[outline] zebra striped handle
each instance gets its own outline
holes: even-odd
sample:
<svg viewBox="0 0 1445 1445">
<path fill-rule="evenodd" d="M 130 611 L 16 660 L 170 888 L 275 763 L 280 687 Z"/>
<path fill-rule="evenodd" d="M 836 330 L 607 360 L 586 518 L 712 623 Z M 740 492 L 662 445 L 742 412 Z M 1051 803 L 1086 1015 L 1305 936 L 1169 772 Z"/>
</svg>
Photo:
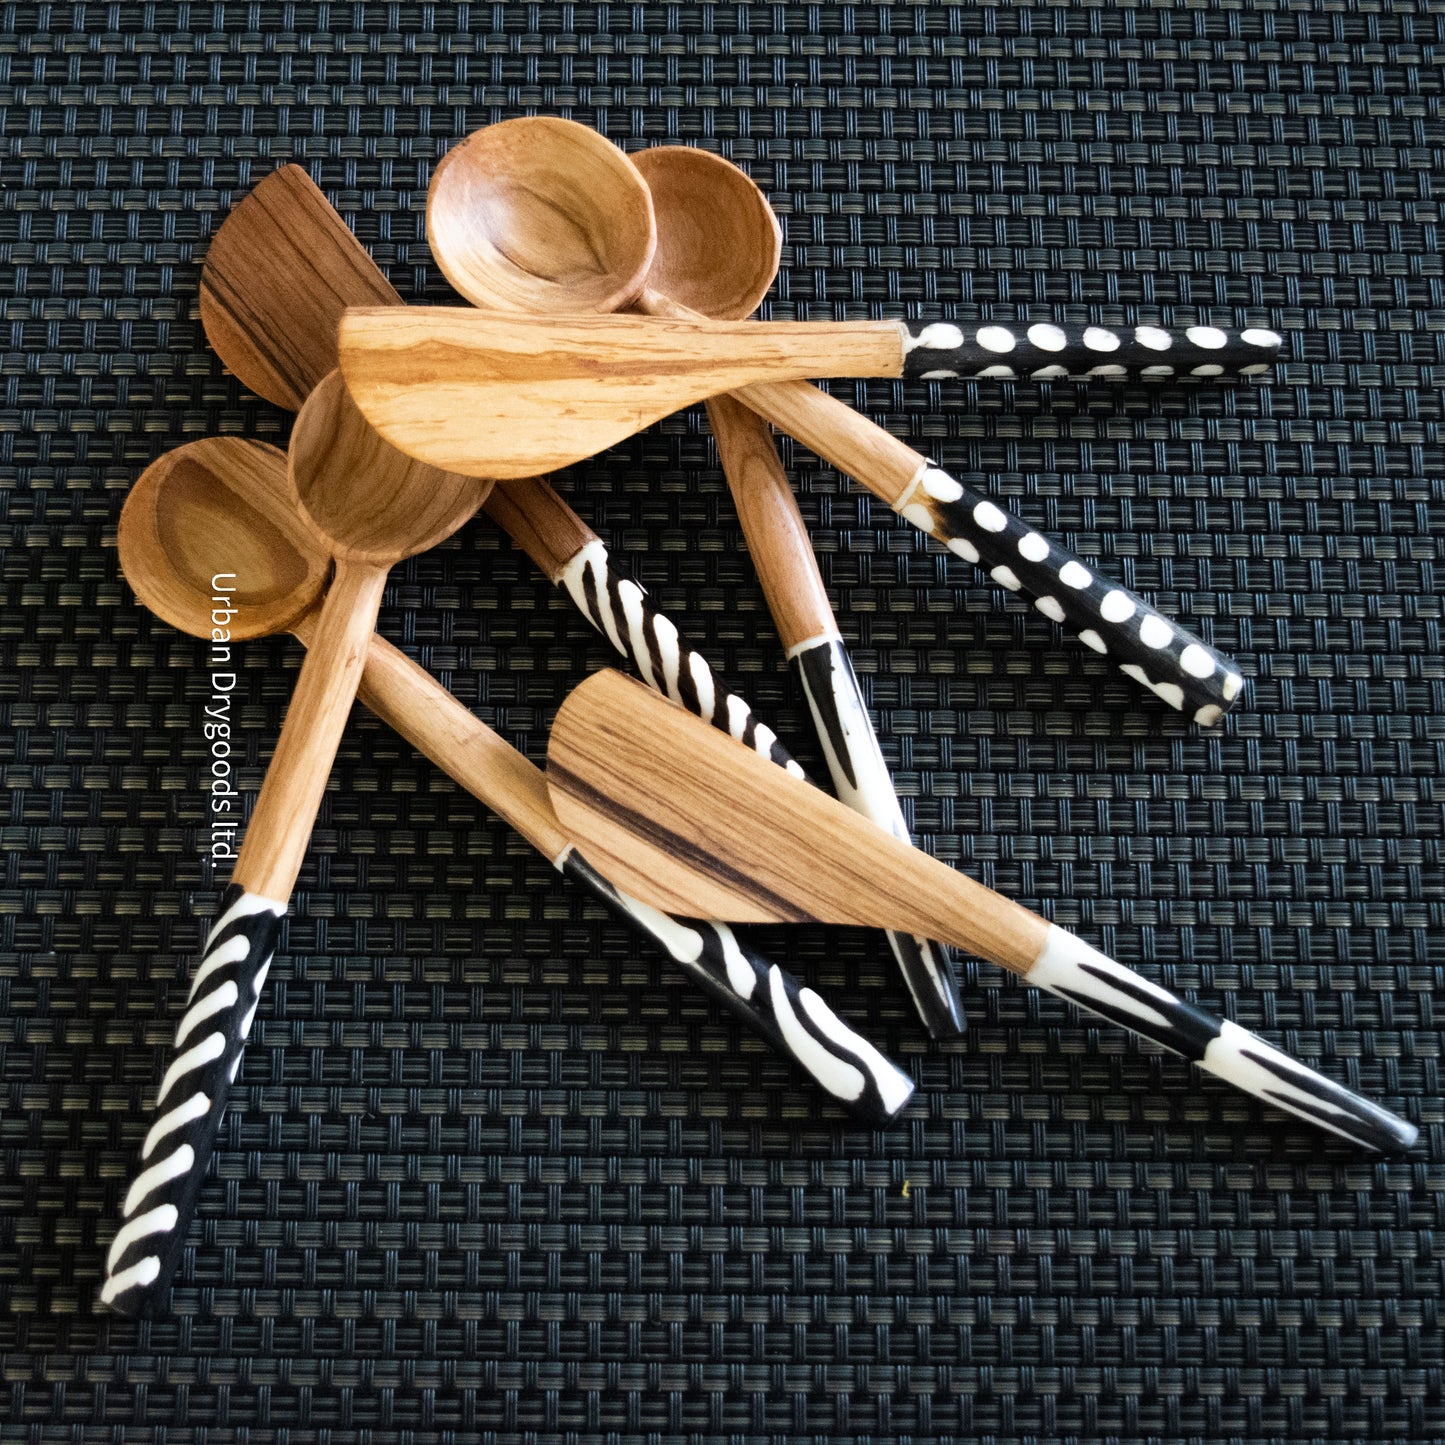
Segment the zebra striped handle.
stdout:
<svg viewBox="0 0 1445 1445">
<path fill-rule="evenodd" d="M 804 643 L 790 650 L 790 659 L 801 680 L 838 799 L 905 842 L 911 841 L 896 793 L 846 648 L 836 635 Z M 949 951 L 941 944 L 891 931 L 886 936 L 923 1021 L 934 1038 L 954 1037 L 966 1030 L 966 1022 Z"/>
<path fill-rule="evenodd" d="M 1164 616 L 1133 592 L 1109 582 L 1069 550 L 1033 529 L 928 461 L 919 477 L 894 505 L 902 517 L 987 573 L 1001 587 L 1022 593 L 1042 613 L 1073 632 L 1087 647 L 1111 658 L 1120 670 L 1204 727 L 1216 723 L 1239 697 L 1244 680 L 1232 661 Z"/>
<path fill-rule="evenodd" d="M 190 986 L 187 1009 L 176 1029 L 172 1060 L 162 1080 L 136 1172 L 123 1205 L 123 1221 L 108 1251 L 100 1303 L 123 1315 L 143 1315 L 164 1295 L 181 1257 L 188 1228 L 205 1176 L 231 1085 L 239 1068 L 245 1043 L 277 942 L 285 906 L 233 885 L 226 892 Z"/>
<path fill-rule="evenodd" d="M 725 923 L 673 917 L 632 898 L 612 886 L 573 849 L 560 865 L 563 874 L 588 889 L 618 917 L 655 940 L 701 989 L 743 1021 L 755 1033 L 790 1058 L 854 1118 L 879 1128 L 893 1121 L 912 1097 L 916 1085 L 884 1055 L 836 1015 L 818 994 L 778 966 L 745 946 Z"/>
<path fill-rule="evenodd" d="M 684 643 L 675 625 L 653 607 L 640 586 L 612 571 L 604 543 L 595 539 L 579 550 L 566 564 L 557 579 L 586 618 L 639 673 L 645 684 L 802 779 L 807 776 L 769 727 L 758 720 L 745 700 L 722 689 L 702 655 Z"/>
<path fill-rule="evenodd" d="M 906 332 L 903 376 L 922 379 L 990 379 L 1165 380 L 1175 377 L 1259 376 L 1269 371 L 1278 358 L 1284 339 L 1272 330 L 1253 327 L 1234 334 L 1210 325 L 1194 325 L 1179 331 L 1144 325 L 1128 328 L 1067 325 L 1046 322 L 990 323 L 965 327 L 949 322 L 903 323 Z"/>
</svg>

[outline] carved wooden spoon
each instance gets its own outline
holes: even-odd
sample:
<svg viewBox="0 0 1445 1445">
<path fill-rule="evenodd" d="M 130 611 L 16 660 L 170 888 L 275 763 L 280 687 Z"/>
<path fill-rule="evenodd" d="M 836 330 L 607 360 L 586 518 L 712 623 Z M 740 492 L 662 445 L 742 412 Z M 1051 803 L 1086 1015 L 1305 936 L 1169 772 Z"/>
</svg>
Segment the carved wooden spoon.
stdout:
<svg viewBox="0 0 1445 1445">
<path fill-rule="evenodd" d="M 1218 1019 L 1138 975 L 1069 933 L 905 844 L 805 783 L 780 778 L 752 755 L 618 673 L 597 673 L 574 690 L 558 713 L 549 742 L 547 778 L 557 814 L 605 877 L 654 906 L 749 921 L 813 921 L 892 928 L 950 942 L 1175 1051 L 1242 1090 L 1360 1143 L 1382 1150 L 1410 1148 L 1419 1133 L 1413 1125 L 1318 1074 L 1231 1022 Z"/>
<path fill-rule="evenodd" d="M 859 480 L 908 520 L 990 575 L 1001 587 L 1019 591 L 1093 649 L 1114 658 L 1121 670 L 1205 726 L 1217 721 L 1239 696 L 1243 682 L 1235 664 L 1067 549 L 952 477 L 850 408 L 803 382 L 770 382 L 740 390 L 737 398 Z M 521 265 L 496 259 L 521 251 L 509 228 L 527 229 L 507 211 L 508 190 L 533 155 L 548 155 L 546 143 L 530 149 L 518 143 L 536 125 L 542 138 L 565 133 L 568 163 L 584 154 L 609 181 L 594 193 L 579 173 L 569 180 L 556 166 L 538 172 L 531 194 L 546 197 L 550 210 L 571 206 L 573 238 L 608 227 L 607 213 L 626 192 L 620 152 L 602 137 L 574 123 L 525 119 L 483 129 L 455 147 L 439 165 L 429 192 L 428 223 L 435 255 L 458 290 L 480 304 L 499 306 L 522 302 L 539 314 L 589 306 L 598 289 L 570 294 L 564 277 L 541 263 L 525 269 L 525 284 L 513 274 Z M 730 318 L 748 314 L 738 307 L 777 269 L 778 237 L 770 210 L 747 176 L 725 162 L 693 151 L 691 162 L 673 160 L 677 147 L 639 153 L 633 166 L 659 186 L 652 207 L 666 218 L 657 235 L 657 253 L 633 296 L 638 308 L 663 316 Z M 614 297 L 637 287 L 642 255 L 618 260 Z M 1247 332 L 1256 354 L 1267 357 L 1281 342 L 1273 332 Z M 494 236 L 489 247 L 476 242 L 481 229 Z"/>
<path fill-rule="evenodd" d="M 223 539 L 235 559 L 218 569 L 241 575 L 243 565 L 265 579 L 259 615 L 267 630 L 287 628 L 310 607 L 326 582 L 328 556 L 334 569 L 282 729 L 226 892 L 192 979 L 189 1000 L 156 1101 L 137 1176 L 128 1193 L 120 1247 L 107 1288 L 143 1309 L 164 1291 L 176 1266 L 233 1080 L 361 673 L 390 564 L 441 541 L 474 513 L 492 484 L 437 470 L 396 453 L 364 424 L 335 373 L 320 385 L 299 416 L 292 439 L 287 477 L 297 512 L 320 544 L 281 572 L 269 563 L 277 531 L 251 533 L 236 525 L 229 496 L 189 454 L 146 489 L 123 525 L 131 582 L 162 600 L 203 579 L 175 559 Z M 163 1236 L 166 1248 L 154 1250 L 154 1236 Z"/>
</svg>

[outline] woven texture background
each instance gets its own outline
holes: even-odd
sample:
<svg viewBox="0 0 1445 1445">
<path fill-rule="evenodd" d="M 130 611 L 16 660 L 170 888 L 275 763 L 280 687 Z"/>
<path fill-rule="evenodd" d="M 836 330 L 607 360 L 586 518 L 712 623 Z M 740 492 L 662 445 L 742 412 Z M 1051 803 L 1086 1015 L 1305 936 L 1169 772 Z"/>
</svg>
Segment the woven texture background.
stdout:
<svg viewBox="0 0 1445 1445">
<path fill-rule="evenodd" d="M 810 1440 L 1425 1441 L 1445 1437 L 1441 1316 L 1445 1151 L 1437 993 L 1445 983 L 1440 777 L 1445 730 L 1439 553 L 1445 529 L 1442 29 L 1439 4 L 1179 4 L 1148 5 L 0 4 L 0 253 L 3 283 L 0 957 L 0 1435 L 17 1441 L 208 1440 Z M 947 1049 L 929 1045 L 878 937 L 823 929 L 761 937 L 916 1075 L 920 1100 L 887 1135 L 856 1130 L 428 764 L 364 714 L 350 726 L 167 1319 L 146 1325 L 98 1317 L 92 1302 L 130 1159 L 217 880 L 204 861 L 203 649 L 142 612 L 119 574 L 113 537 L 127 486 L 167 446 L 221 431 L 283 441 L 290 421 L 223 374 L 195 319 L 200 256 L 231 202 L 283 159 L 304 162 L 408 297 L 451 300 L 423 240 L 424 186 L 445 146 L 479 124 L 539 110 L 589 122 L 629 149 L 675 140 L 720 149 L 769 191 L 787 230 L 773 316 L 1074 317 L 1266 322 L 1288 333 L 1290 359 L 1266 387 L 837 386 L 833 388 L 1215 640 L 1250 679 L 1237 714 L 1205 736 L 801 450 L 787 457 L 917 834 L 931 850 L 1416 1119 L 1425 1135 L 1413 1156 L 1379 1163 L 979 966 L 968 973 L 972 1032 Z M 624 564 L 819 773 L 801 692 L 787 674 L 699 411 L 571 472 L 563 484 Z M 585 624 L 485 522 L 395 571 L 381 628 L 535 758 L 567 687 L 607 656 Z M 295 643 L 247 644 L 239 688 L 247 792 L 257 789 L 299 662 Z"/>
</svg>

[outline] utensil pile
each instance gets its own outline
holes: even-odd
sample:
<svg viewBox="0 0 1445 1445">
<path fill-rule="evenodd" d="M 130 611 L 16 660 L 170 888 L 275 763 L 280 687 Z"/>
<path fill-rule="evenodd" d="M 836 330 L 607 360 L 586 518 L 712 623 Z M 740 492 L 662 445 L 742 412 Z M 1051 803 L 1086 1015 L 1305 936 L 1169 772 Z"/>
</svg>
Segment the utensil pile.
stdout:
<svg viewBox="0 0 1445 1445">
<path fill-rule="evenodd" d="M 288 452 L 233 437 L 202 440 L 167 453 L 134 484 L 118 537 L 125 573 L 140 600 L 178 630 L 210 637 L 213 577 L 238 553 L 236 638 L 292 631 L 309 650 L 231 879 L 198 964 L 107 1263 L 102 1302 L 132 1315 L 155 1308 L 172 1278 L 350 706 L 358 698 L 487 805 L 862 1122 L 883 1126 L 909 1103 L 913 1082 L 815 992 L 737 937 L 730 923 L 819 921 L 882 927 L 924 1025 L 939 1039 L 965 1029 L 949 946 L 966 949 L 1188 1058 L 1247 1092 L 1377 1150 L 1410 1147 L 1414 1127 L 915 849 L 767 423 L 792 434 L 1007 590 L 1022 592 L 1039 610 L 1202 727 L 1216 723 L 1241 694 L 1241 673 L 1210 645 L 806 380 L 817 376 L 1091 380 L 1255 377 L 1270 370 L 1282 338 L 1268 330 L 1070 327 L 1055 321 L 965 328 L 946 322 L 767 323 L 747 320 L 774 281 L 782 236 L 764 197 L 744 174 L 716 156 L 669 146 L 630 158 L 584 126 L 543 117 L 491 126 L 454 147 L 435 171 L 427 204 L 432 253 L 469 307 L 407 307 L 303 170 L 288 165 L 260 183 L 217 231 L 202 273 L 201 317 L 226 366 L 262 397 L 299 413 Z M 778 632 L 808 700 L 838 802 L 810 784 L 779 740 L 645 596 L 545 476 L 702 400 Z M 606 671 L 578 687 L 557 716 L 545 776 L 374 630 L 388 566 L 449 536 L 480 509 L 504 529 L 639 674 L 640 684 Z"/>
</svg>

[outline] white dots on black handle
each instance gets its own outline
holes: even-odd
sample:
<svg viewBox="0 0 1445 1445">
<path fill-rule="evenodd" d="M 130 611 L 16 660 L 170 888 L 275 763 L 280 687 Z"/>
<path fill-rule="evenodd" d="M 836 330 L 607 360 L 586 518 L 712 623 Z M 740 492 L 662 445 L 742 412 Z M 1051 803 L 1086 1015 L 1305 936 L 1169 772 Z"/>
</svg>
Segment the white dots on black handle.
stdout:
<svg viewBox="0 0 1445 1445">
<path fill-rule="evenodd" d="M 1231 332 L 1209 325 L 1195 325 L 1174 331 L 1150 325 L 1122 327 L 1064 325 L 1055 322 L 959 324 L 937 322 L 904 324 L 904 377 L 925 379 L 1092 380 L 1253 377 L 1267 373 L 1277 360 L 1284 341 L 1280 334 L 1264 327 Z"/>
<path fill-rule="evenodd" d="M 1121 671 L 1205 727 L 1217 722 L 1239 697 L 1244 679 L 1231 661 L 1157 611 L 1137 595 L 1099 576 L 1092 566 L 930 463 L 896 507 L 904 518 L 989 575 L 997 583 L 1028 598 L 1041 613 L 1073 632 L 1089 649 L 1111 658 Z"/>
</svg>

